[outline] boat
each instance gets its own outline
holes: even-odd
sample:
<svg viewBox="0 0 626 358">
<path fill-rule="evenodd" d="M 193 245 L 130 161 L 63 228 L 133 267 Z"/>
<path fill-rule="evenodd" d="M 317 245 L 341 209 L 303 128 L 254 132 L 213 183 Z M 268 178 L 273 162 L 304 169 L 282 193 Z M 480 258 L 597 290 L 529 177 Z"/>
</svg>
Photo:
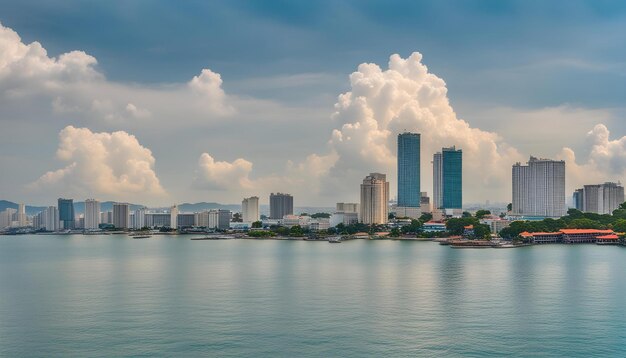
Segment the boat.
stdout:
<svg viewBox="0 0 626 358">
<path fill-rule="evenodd" d="M 342 238 L 339 236 L 332 236 L 334 237 L 329 237 L 328 240 L 329 243 L 340 243 L 342 242 Z"/>
</svg>

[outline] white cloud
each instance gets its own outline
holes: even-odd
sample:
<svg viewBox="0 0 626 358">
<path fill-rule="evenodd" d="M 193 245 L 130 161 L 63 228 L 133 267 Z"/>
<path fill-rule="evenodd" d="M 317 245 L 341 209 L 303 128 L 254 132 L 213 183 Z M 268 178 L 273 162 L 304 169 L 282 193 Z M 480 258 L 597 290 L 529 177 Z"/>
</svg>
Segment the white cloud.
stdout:
<svg viewBox="0 0 626 358">
<path fill-rule="evenodd" d="M 567 185 L 570 192 L 586 184 L 597 184 L 609 181 L 619 181 L 623 179 L 626 174 L 626 136 L 612 140 L 610 138 L 610 132 L 604 124 L 598 124 L 592 130 L 587 133 L 586 141 L 587 149 L 586 154 L 589 159 L 581 162 L 573 150 L 568 147 L 563 148 L 558 157 L 566 161 Z"/>
<path fill-rule="evenodd" d="M 154 196 L 162 198 L 166 195 L 154 170 L 155 160 L 150 150 L 141 145 L 135 136 L 122 131 L 110 133 L 95 133 L 86 128 L 76 128 L 69 125 L 59 133 L 59 146 L 57 152 L 57 159 L 68 164 L 63 168 L 45 173 L 35 182 L 30 185 L 30 189 L 41 191 L 56 190 L 60 194 L 82 197 L 94 196 L 119 200 L 136 200 L 143 199 L 147 196 Z"/>
<path fill-rule="evenodd" d="M 198 168 L 196 176 L 194 179 L 194 185 L 199 188 L 213 190 L 219 190 L 240 189 L 244 190 L 252 188 L 252 184 L 248 176 L 252 170 L 252 163 L 244 159 L 240 158 L 235 160 L 231 163 L 226 161 L 216 161 L 212 156 L 207 153 L 203 153 L 198 160 Z"/>
</svg>

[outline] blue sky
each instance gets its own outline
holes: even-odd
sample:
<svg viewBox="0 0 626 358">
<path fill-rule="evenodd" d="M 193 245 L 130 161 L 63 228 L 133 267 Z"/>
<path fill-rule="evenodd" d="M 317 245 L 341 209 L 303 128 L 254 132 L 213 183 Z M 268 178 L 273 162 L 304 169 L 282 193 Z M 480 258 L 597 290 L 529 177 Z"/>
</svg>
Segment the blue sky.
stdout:
<svg viewBox="0 0 626 358">
<path fill-rule="evenodd" d="M 188 81 L 205 67 L 221 75 L 223 91 L 241 101 L 266 101 L 262 106 L 276 106 L 262 113 L 257 110 L 238 110 L 235 118 L 247 123 L 257 115 L 266 117 L 291 115 L 290 120 L 280 118 L 277 123 L 263 122 L 255 132 L 270 135 L 280 128 L 286 138 L 301 135 L 297 130 L 306 129 L 306 139 L 270 143 L 262 165 L 254 164 L 258 176 L 279 174 L 286 160 L 298 163 L 327 143 L 330 132 L 338 126 L 329 119 L 338 95 L 351 90 L 348 76 L 362 63 L 376 63 L 385 69 L 391 53 L 406 57 L 419 50 L 429 71 L 446 81 L 447 93 L 456 114 L 474 127 L 496 133 L 524 155 L 556 156 L 563 146 L 575 149 L 577 159 L 587 160 L 590 150 L 586 135 L 596 124 L 603 123 L 611 129 L 611 139 L 621 137 L 626 130 L 624 105 L 626 83 L 626 1 L 224 1 L 135 1 L 0 1 L 0 24 L 18 33 L 25 45 L 38 40 L 52 58 L 73 50 L 81 50 L 98 59 L 97 70 L 111 83 L 133 86 L 174 86 Z M 172 172 L 158 170 L 165 162 L 177 171 L 192 170 L 201 151 L 209 151 L 228 163 L 242 156 L 258 164 L 260 156 L 253 146 L 245 151 L 224 150 L 226 136 L 240 148 L 250 134 L 244 129 L 240 137 L 227 122 L 215 121 L 205 133 L 221 133 L 206 146 L 199 131 L 171 130 L 181 138 L 194 138 L 177 149 L 164 149 L 162 135 L 122 124 L 109 125 L 76 117 L 62 120 L 37 136 L 51 155 L 40 165 L 47 170 L 56 169 L 53 152 L 58 144 L 57 135 L 66 125 L 84 126 L 94 131 L 124 130 L 136 136 L 155 154 L 157 173 L 165 187 L 180 182 Z M 0 117 L 46 116 L 46 108 L 29 115 L 5 107 Z M 36 150 L 6 156 L 5 165 L 19 159 L 36 161 Z M 220 201 L 237 202 L 236 193 L 207 192 Z M 35 172 L 15 174 L 12 183 L 27 181 Z M 179 190 L 178 195 L 192 200 L 194 189 Z M 175 159 L 188 154 L 192 158 L 185 167 Z M 480 194 L 471 200 L 500 199 Z M 280 154 L 280 146 L 291 148 L 289 156 Z M 527 121 L 533 132 L 519 133 Z M 14 148 L 16 138 L 6 138 Z M 541 124 L 549 124 L 549 130 L 543 130 Z M 25 133 L 33 127 L 24 125 Z"/>
</svg>

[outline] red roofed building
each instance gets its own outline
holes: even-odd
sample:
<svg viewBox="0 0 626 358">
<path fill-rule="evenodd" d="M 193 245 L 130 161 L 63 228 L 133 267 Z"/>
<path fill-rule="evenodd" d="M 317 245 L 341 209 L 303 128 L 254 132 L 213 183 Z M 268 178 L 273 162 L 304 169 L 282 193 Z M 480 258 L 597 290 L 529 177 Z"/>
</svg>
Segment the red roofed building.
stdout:
<svg viewBox="0 0 626 358">
<path fill-rule="evenodd" d="M 557 232 L 538 232 L 532 233 L 526 232 L 520 233 L 520 237 L 534 244 L 561 243 L 568 243 L 572 244 L 579 243 L 615 243 L 619 242 L 618 236 L 611 230 L 583 229 L 562 229 Z"/>
<path fill-rule="evenodd" d="M 598 237 L 600 236 L 611 235 L 616 234 L 611 230 L 582 229 L 562 229 L 559 231 L 563 233 L 563 243 L 596 243 Z"/>
</svg>

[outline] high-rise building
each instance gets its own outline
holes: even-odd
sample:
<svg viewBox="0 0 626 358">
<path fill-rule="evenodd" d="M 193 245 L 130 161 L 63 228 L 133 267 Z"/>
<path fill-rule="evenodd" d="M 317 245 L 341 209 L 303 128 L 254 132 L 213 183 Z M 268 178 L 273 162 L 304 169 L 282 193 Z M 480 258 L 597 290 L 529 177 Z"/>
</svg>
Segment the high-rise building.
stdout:
<svg viewBox="0 0 626 358">
<path fill-rule="evenodd" d="M 244 198 L 242 202 L 242 222 L 255 222 L 260 220 L 259 209 L 259 198 L 255 196 L 247 198 Z"/>
<path fill-rule="evenodd" d="M 432 165 L 433 164 L 433 209 L 439 209 L 443 207 L 442 196 L 442 188 L 443 184 L 442 175 L 442 152 L 438 152 L 434 154 Z"/>
<path fill-rule="evenodd" d="M 581 211 L 600 214 L 610 214 L 624 202 L 624 188 L 618 183 L 609 182 L 602 184 L 590 185 L 586 185 L 581 189 L 576 190 L 574 194 L 575 201 L 580 200 Z"/>
<path fill-rule="evenodd" d="M 136 229 L 141 229 L 147 226 L 146 223 L 146 213 L 147 209 L 144 207 L 142 208 L 137 209 L 134 211 L 133 224 L 133 228 Z"/>
<path fill-rule="evenodd" d="M 58 198 L 58 204 L 57 209 L 58 207 L 59 220 L 61 223 L 63 229 L 67 230 L 74 229 L 75 223 L 75 214 L 74 210 L 73 199 L 68 199 Z"/>
<path fill-rule="evenodd" d="M 397 140 L 397 165 L 398 183 L 397 206 L 400 207 L 420 208 L 420 134 L 406 132 L 398 135 Z"/>
<path fill-rule="evenodd" d="M 539 159 L 531 156 L 527 164 L 516 163 L 512 168 L 512 211 L 514 215 L 546 217 L 560 217 L 566 215 L 565 194 L 565 162 L 546 159 Z"/>
<path fill-rule="evenodd" d="M 434 154 L 433 161 L 433 205 L 434 209 L 462 209 L 462 149 L 457 150 L 454 146 L 449 148 L 442 148 L 442 151 Z"/>
<path fill-rule="evenodd" d="M 293 198 L 290 194 L 280 193 L 270 193 L 270 219 L 282 219 L 286 215 L 293 215 Z"/>
<path fill-rule="evenodd" d="M 584 189 L 576 189 L 573 195 L 573 198 L 574 208 L 580 211 L 584 211 L 584 204 L 583 206 L 584 197 L 583 199 L 584 193 Z"/>
<path fill-rule="evenodd" d="M 87 199 L 85 202 L 84 228 L 84 229 L 89 230 L 99 229 L 100 220 L 100 216 L 101 206 L 100 202 L 94 199 Z"/>
<path fill-rule="evenodd" d="M 57 231 L 59 228 L 59 221 L 58 212 L 57 207 L 51 206 L 38 213 L 33 219 L 33 224 L 34 228 L 38 230 L 53 231 Z"/>
<path fill-rule="evenodd" d="M 230 228 L 230 221 L 232 217 L 232 213 L 230 210 L 220 209 L 213 209 L 208 212 L 208 227 L 213 229 L 226 230 Z"/>
<path fill-rule="evenodd" d="M 427 192 L 421 192 L 420 207 L 420 211 L 422 214 L 425 213 L 431 213 L 432 209 L 431 208 L 430 199 L 428 196 Z"/>
<path fill-rule="evenodd" d="M 336 212 L 347 213 L 358 213 L 359 211 L 359 204 L 357 203 L 336 203 Z"/>
<path fill-rule="evenodd" d="M 122 229 L 126 229 L 130 228 L 130 205 L 127 203 L 113 203 L 113 218 L 112 223 L 115 228 Z"/>
<path fill-rule="evenodd" d="M 17 213 L 17 210 L 12 208 L 7 208 L 1 213 L 0 214 L 0 229 L 3 229 L 8 227 L 12 225 L 13 220 L 13 216 Z"/>
<path fill-rule="evenodd" d="M 177 206 L 175 205 L 170 208 L 170 225 L 169 225 L 171 229 L 177 229 L 178 225 L 178 217 L 179 211 Z"/>
<path fill-rule="evenodd" d="M 387 223 L 388 217 L 389 184 L 386 180 L 386 174 L 372 173 L 370 175 L 366 176 L 361 185 L 360 219 L 362 223 L 369 224 L 383 224 Z"/>
<path fill-rule="evenodd" d="M 19 227 L 26 227 L 28 223 L 27 217 L 25 209 L 25 204 L 19 204 L 18 207 L 17 216 L 16 220 Z"/>
</svg>

